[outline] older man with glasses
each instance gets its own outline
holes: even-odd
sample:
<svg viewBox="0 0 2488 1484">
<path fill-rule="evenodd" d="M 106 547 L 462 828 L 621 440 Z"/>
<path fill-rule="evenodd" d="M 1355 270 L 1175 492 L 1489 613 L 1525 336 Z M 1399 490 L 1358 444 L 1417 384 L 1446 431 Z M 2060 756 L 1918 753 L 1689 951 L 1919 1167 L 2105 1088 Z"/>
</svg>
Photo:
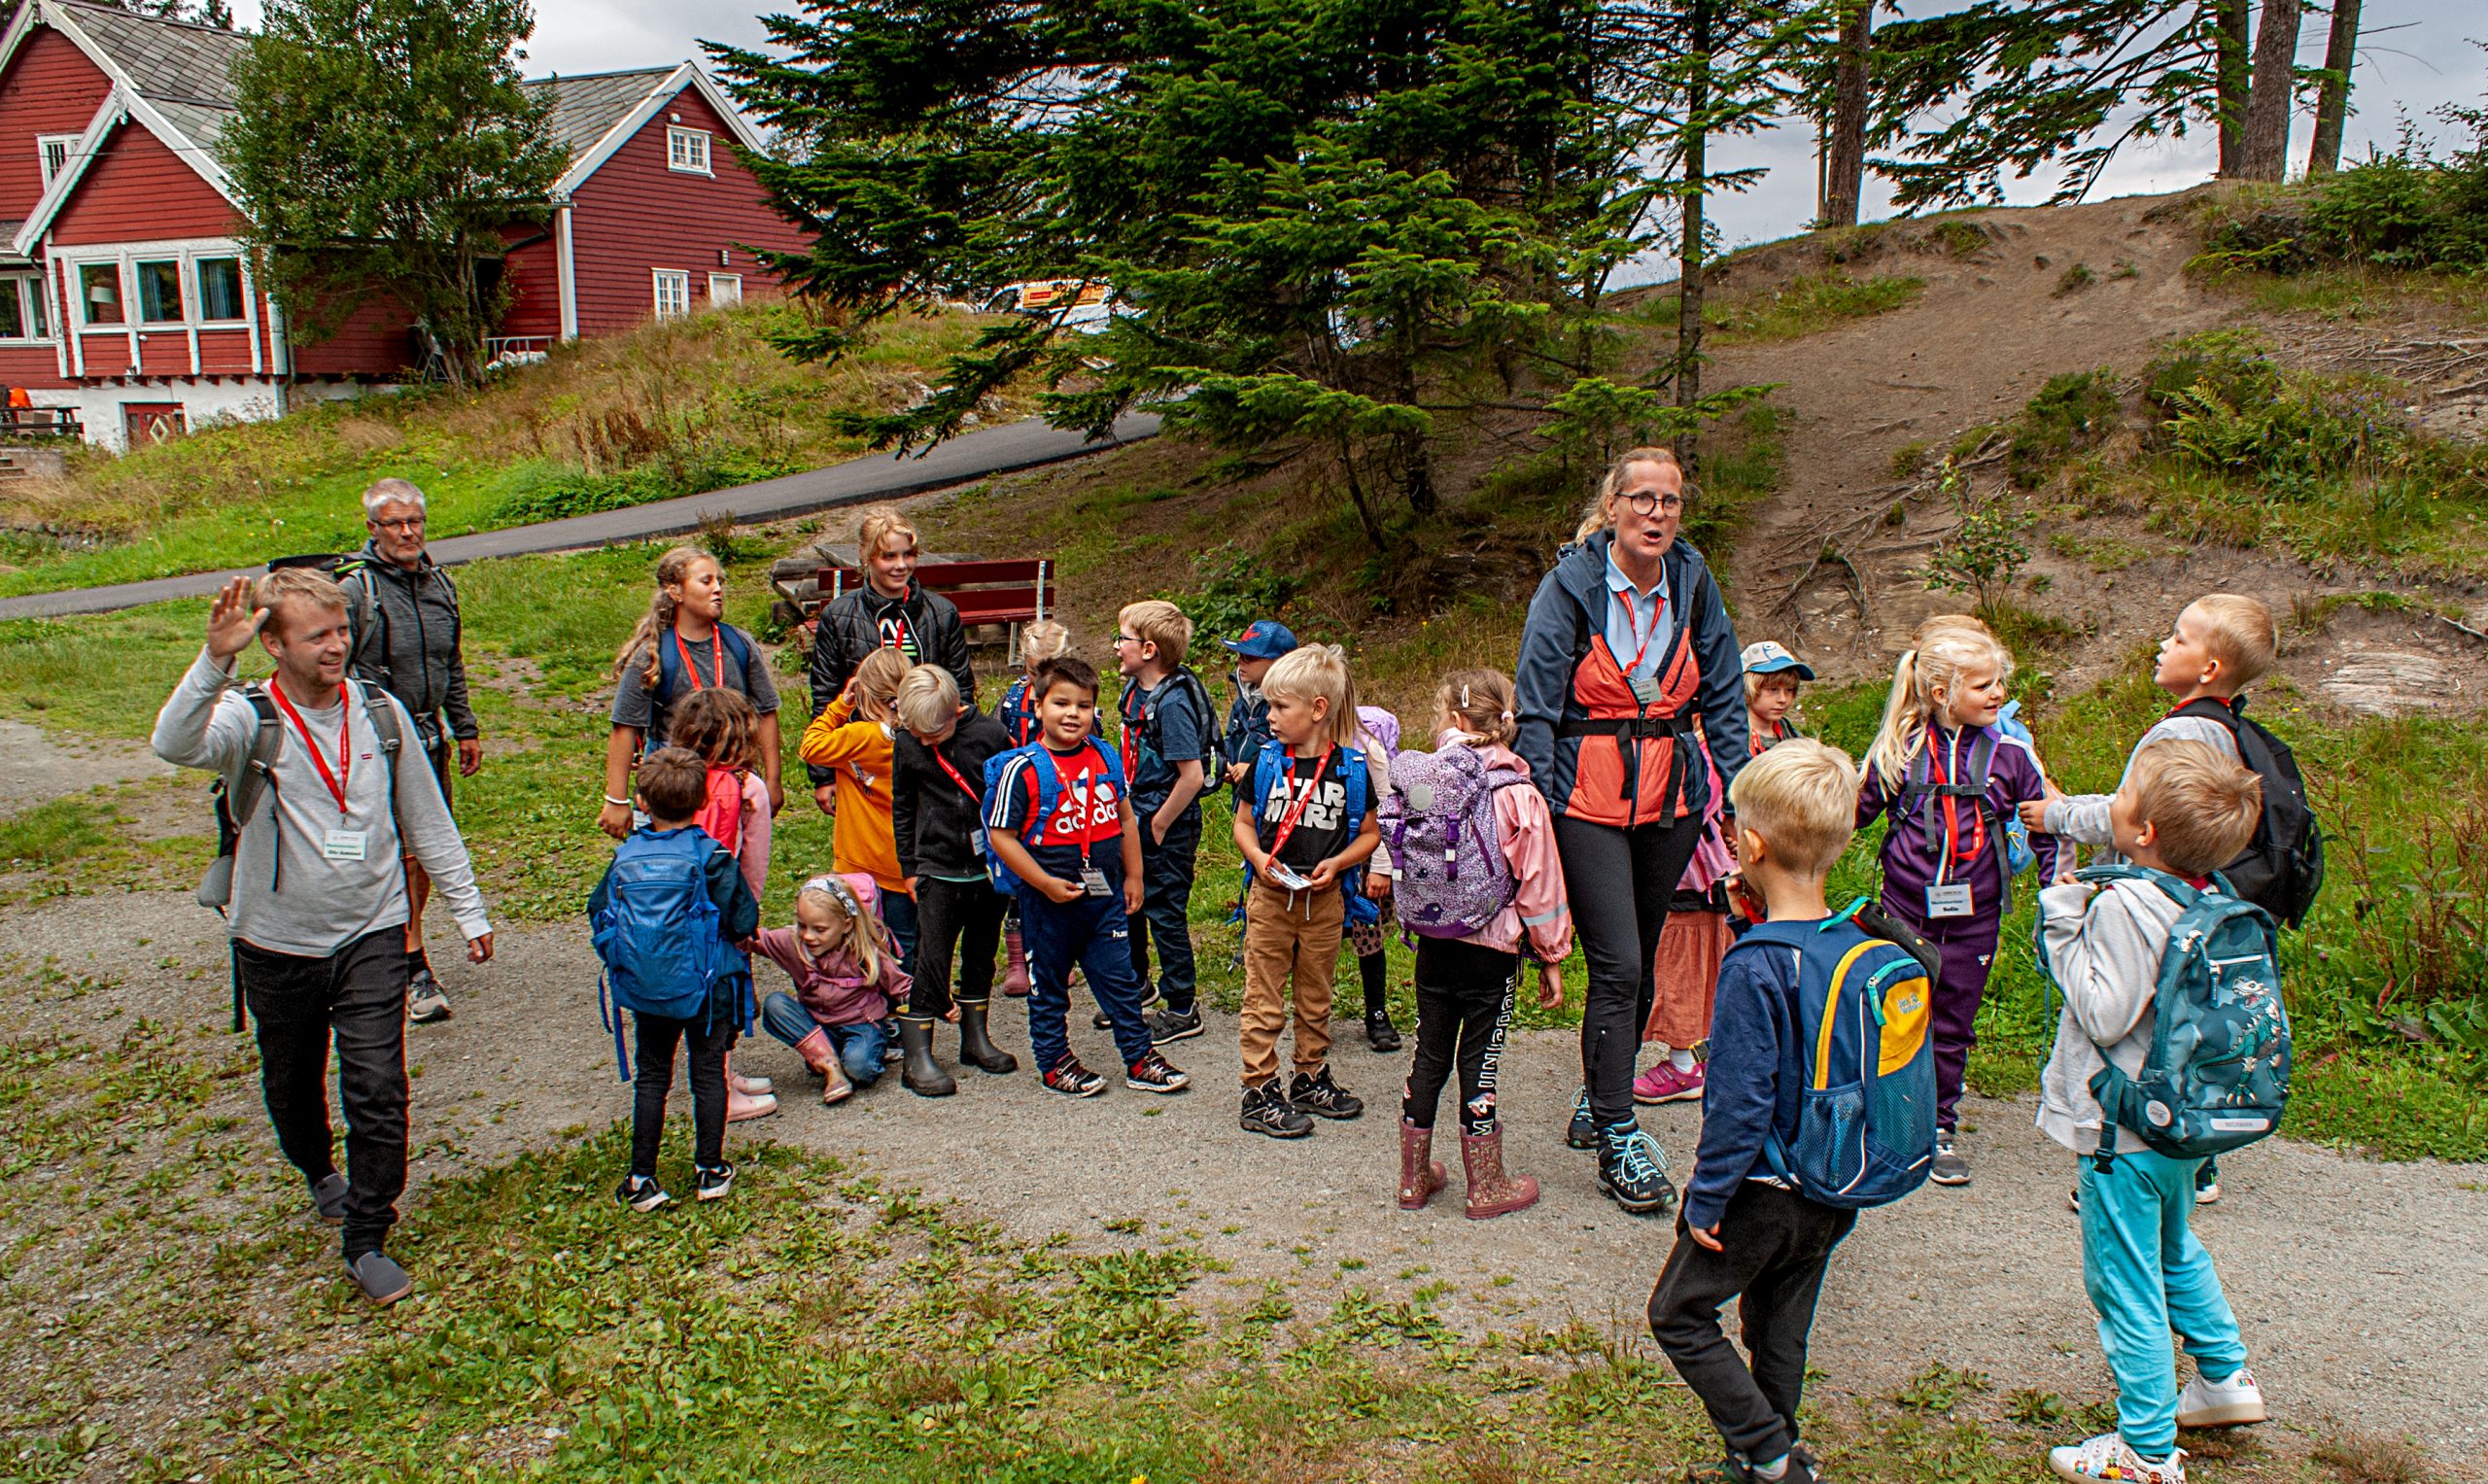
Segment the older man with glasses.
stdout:
<svg viewBox="0 0 2488 1484">
<path fill-rule="evenodd" d="M 404 479 L 383 478 L 362 495 L 370 540 L 338 572 L 353 625 L 349 668 L 356 676 L 392 693 L 415 718 L 421 749 L 435 773 L 445 804 L 452 798 L 452 754 L 457 776 L 472 777 L 483 760 L 478 728 L 467 700 L 458 594 L 448 575 L 427 553 L 426 500 L 420 488 Z M 424 949 L 423 915 L 432 883 L 423 866 L 409 855 L 405 861 L 409 912 L 404 938 L 409 969 L 408 1015 L 415 1025 L 444 1021 L 452 1016 L 448 998 L 431 971 Z"/>
</svg>

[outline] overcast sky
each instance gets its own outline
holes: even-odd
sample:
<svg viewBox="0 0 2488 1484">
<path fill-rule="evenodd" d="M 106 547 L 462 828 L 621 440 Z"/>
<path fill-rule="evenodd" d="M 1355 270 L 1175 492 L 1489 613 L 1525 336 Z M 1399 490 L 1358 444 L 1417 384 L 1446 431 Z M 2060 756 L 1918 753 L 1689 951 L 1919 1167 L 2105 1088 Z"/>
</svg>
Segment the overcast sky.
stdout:
<svg viewBox="0 0 2488 1484">
<path fill-rule="evenodd" d="M 2478 0 L 2367 0 L 2344 158 L 2364 156 L 2370 142 L 2391 146 L 2404 118 L 2442 137 L 2447 131 L 2430 113 L 2447 101 L 2477 102 L 2488 89 L 2488 56 L 2471 40 L 2488 40 L 2488 8 Z M 671 63 L 698 54 L 703 39 L 756 46 L 764 39 L 757 18 L 739 14 L 734 4 L 687 6 L 676 0 L 536 0 L 537 29 L 526 63 L 529 74 L 591 72 Z M 1715 201 L 1711 209 L 1732 247 L 1783 236 L 1801 228 L 1815 209 L 1812 127 L 1803 123 L 1713 151 L 1720 168 L 1760 163 L 1771 171 L 1751 192 Z M 2215 143 L 2208 133 L 2121 153 L 2093 192 L 2097 196 L 2179 190 L 2210 178 Z M 2324 17 L 2310 15 L 2302 32 L 2302 63 L 2320 65 L 2327 36 Z M 2007 187 L 2016 202 L 2044 201 L 2053 184 L 2033 179 Z M 1922 15 L 1957 8 L 1958 0 L 1907 0 L 1905 13 Z M 1889 196 L 1870 174 L 1866 216 L 1883 216 Z M 2298 121 L 2291 153 L 2293 169 L 2302 168 L 2309 121 Z M 256 24 L 259 0 L 234 0 L 237 17 L 244 25 Z"/>
</svg>

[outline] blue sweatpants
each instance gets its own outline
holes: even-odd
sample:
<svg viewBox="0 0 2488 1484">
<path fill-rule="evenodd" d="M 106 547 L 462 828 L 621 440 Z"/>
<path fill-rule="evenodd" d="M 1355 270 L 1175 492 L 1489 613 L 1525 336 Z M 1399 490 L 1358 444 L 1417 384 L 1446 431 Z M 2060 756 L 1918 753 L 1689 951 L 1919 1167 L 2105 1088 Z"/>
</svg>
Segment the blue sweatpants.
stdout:
<svg viewBox="0 0 2488 1484">
<path fill-rule="evenodd" d="M 767 995 L 761 1009 L 761 1023 L 773 1037 L 793 1048 L 815 1028 L 827 1034 L 849 1080 L 860 1087 L 872 1086 L 881 1075 L 886 1035 L 881 1022 L 871 1021 L 834 1025 L 817 1022 L 794 996 L 779 990 Z"/>
<path fill-rule="evenodd" d="M 1083 898 L 1061 905 L 1023 884 L 1018 894 L 1023 945 L 1029 961 L 1031 984 L 1028 1005 L 1031 1048 L 1038 1072 L 1050 1070 L 1067 1054 L 1068 976 L 1075 963 L 1082 969 L 1101 1010 L 1111 1018 L 1117 1047 L 1126 1067 L 1148 1053 L 1154 1044 L 1141 1008 L 1141 984 L 1133 964 L 1121 883 L 1110 873 L 1111 896 Z"/>
<path fill-rule="evenodd" d="M 2078 1179 L 2086 1289 L 2099 1316 L 2098 1334 L 2118 1386 L 2119 1433 L 2144 1458 L 2164 1458 L 2175 1443 L 2178 1395 L 2172 1330 L 2208 1380 L 2226 1380 L 2246 1363 L 2247 1352 L 2209 1256 L 2190 1227 L 2198 1159 L 2176 1159 L 2145 1148 L 2119 1151 L 2103 1173 L 2090 1157 L 2080 1158 Z"/>
</svg>

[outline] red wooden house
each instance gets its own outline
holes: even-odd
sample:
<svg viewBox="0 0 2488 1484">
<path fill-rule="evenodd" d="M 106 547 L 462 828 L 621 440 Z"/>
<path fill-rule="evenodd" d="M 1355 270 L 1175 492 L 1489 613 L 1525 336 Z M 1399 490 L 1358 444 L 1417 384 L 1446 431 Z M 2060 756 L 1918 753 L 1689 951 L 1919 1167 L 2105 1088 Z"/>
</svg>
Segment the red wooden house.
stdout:
<svg viewBox="0 0 2488 1484">
<path fill-rule="evenodd" d="M 0 39 L 0 382 L 39 408 L 70 409 L 89 440 L 111 446 L 172 435 L 209 418 L 272 418 L 294 404 L 421 375 L 419 339 L 397 304 L 373 301 L 325 340 L 294 334 L 238 242 L 240 216 L 215 150 L 218 129 L 235 111 L 230 70 L 248 36 L 71 0 L 26 0 Z M 734 148 L 758 151 L 763 141 L 711 79 L 688 60 L 676 66 L 531 81 L 551 102 L 551 128 L 571 158 L 553 194 L 550 222 L 513 231 L 500 267 L 515 295 L 494 350 L 526 353 L 553 342 L 735 302 L 777 286 L 750 249 L 797 247 L 795 230 L 773 213 Z"/>
</svg>

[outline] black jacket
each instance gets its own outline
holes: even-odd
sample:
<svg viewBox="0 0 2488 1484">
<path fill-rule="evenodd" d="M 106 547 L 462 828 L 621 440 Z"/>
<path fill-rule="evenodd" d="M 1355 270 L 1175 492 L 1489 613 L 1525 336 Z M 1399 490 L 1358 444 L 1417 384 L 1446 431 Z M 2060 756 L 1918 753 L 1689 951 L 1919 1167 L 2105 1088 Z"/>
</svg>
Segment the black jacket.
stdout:
<svg viewBox="0 0 2488 1484">
<path fill-rule="evenodd" d="M 454 739 L 473 739 L 480 734 L 469 704 L 462 652 L 462 631 L 458 594 L 446 571 L 426 555 L 412 571 L 382 559 L 373 543 L 367 543 L 339 575 L 347 595 L 352 632 L 348 670 L 357 677 L 393 693 L 424 728 L 439 716 Z"/>
<path fill-rule="evenodd" d="M 892 642 L 901 621 L 916 638 L 920 663 L 939 664 L 952 673 L 964 704 L 974 707 L 975 681 L 962 621 L 954 604 L 912 582 L 905 597 L 885 599 L 866 585 L 828 604 L 818 614 L 809 672 L 815 716 L 840 696 L 861 662 L 875 650 Z M 831 780 L 832 771 L 813 767 L 809 771 L 814 787 Z"/>
<path fill-rule="evenodd" d="M 932 750 L 903 729 L 896 732 L 893 744 L 892 817 L 897 856 L 902 874 L 912 879 L 921 874 L 961 880 L 981 875 L 986 870 L 972 842 L 982 822 L 981 798 L 971 798 L 939 763 Z M 983 793 L 985 762 L 1015 746 L 1007 730 L 989 715 L 972 711 L 962 716 L 951 738 L 937 750 L 967 784 Z"/>
</svg>

